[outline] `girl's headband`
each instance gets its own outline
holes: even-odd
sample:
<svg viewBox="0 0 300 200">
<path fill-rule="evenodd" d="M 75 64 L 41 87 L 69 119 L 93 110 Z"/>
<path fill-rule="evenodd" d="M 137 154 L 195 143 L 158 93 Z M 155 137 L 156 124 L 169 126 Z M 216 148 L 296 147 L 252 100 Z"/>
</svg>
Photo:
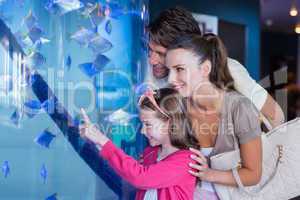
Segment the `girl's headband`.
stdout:
<svg viewBox="0 0 300 200">
<path fill-rule="evenodd" d="M 147 89 L 145 93 L 140 97 L 138 104 L 140 106 L 142 102 L 143 102 L 145 98 L 148 98 L 149 100 L 159 112 L 168 118 L 170 117 L 159 107 L 159 106 L 156 101 L 154 97 L 155 92 L 151 89 Z"/>
</svg>

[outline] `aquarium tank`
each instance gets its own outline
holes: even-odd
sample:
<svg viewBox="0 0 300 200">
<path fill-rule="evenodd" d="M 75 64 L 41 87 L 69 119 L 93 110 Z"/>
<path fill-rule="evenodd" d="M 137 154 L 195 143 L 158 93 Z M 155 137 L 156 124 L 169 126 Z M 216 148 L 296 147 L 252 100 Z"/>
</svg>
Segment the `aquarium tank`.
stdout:
<svg viewBox="0 0 300 200">
<path fill-rule="evenodd" d="M 148 0 L 0 0 L 0 147 L 0 199 L 7 200 L 89 200 L 134 199 L 135 189 L 119 177 L 98 154 L 98 150 L 91 144 L 79 137 L 78 127 L 82 121 L 79 108 L 84 108 L 90 117 L 113 142 L 131 156 L 138 158 L 145 145 L 145 140 L 140 133 L 140 123 L 138 116 L 137 100 L 146 88 L 143 84 L 148 52 L 147 46 L 148 36 L 146 28 L 149 22 Z"/>
</svg>

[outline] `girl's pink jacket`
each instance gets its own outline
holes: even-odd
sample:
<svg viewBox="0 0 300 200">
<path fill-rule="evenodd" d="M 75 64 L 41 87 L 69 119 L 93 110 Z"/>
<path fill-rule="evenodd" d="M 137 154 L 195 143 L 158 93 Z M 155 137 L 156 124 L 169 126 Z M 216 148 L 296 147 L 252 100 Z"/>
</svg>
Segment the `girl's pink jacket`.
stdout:
<svg viewBox="0 0 300 200">
<path fill-rule="evenodd" d="M 108 161 L 111 166 L 119 175 L 138 189 L 136 196 L 136 200 L 143 200 L 145 193 L 147 189 L 158 189 L 158 200 L 193 200 L 193 196 L 197 178 L 188 173 L 190 169 L 188 164 L 194 161 L 189 157 L 192 153 L 188 150 L 179 150 L 170 155 L 158 162 L 156 162 L 158 154 L 159 146 L 146 148 L 143 154 L 143 164 L 141 164 L 137 161 L 123 152 L 122 150 L 118 148 L 109 140 L 103 147 L 99 154 Z"/>
</svg>

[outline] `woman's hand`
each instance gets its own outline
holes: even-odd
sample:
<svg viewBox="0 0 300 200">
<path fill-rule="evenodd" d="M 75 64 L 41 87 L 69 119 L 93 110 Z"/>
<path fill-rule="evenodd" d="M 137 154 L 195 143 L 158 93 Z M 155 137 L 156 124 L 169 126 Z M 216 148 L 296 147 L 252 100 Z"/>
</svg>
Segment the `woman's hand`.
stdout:
<svg viewBox="0 0 300 200">
<path fill-rule="evenodd" d="M 207 159 L 200 151 L 193 148 L 189 148 L 191 149 L 189 150 L 195 154 L 191 155 L 191 158 L 196 161 L 197 164 L 190 163 L 189 166 L 194 170 L 189 170 L 189 173 L 197 177 L 201 180 L 203 181 L 214 182 L 214 177 L 215 171 L 208 166 Z"/>
<path fill-rule="evenodd" d="M 88 140 L 97 145 L 103 146 L 105 143 L 109 141 L 109 139 L 93 124 L 90 120 L 84 109 L 81 109 L 81 114 L 83 118 L 84 123 L 81 125 L 79 127 L 80 136 L 83 138 Z"/>
</svg>

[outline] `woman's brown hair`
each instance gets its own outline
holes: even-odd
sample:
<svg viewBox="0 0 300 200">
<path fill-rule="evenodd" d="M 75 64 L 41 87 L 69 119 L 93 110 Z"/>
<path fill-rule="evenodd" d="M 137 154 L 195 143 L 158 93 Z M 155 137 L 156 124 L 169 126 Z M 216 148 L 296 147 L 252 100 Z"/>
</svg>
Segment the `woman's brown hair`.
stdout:
<svg viewBox="0 0 300 200">
<path fill-rule="evenodd" d="M 140 109 L 152 110 L 156 112 L 156 116 L 162 120 L 166 121 L 169 120 L 169 135 L 171 144 L 175 147 L 182 149 L 187 149 L 190 147 L 198 148 L 198 144 L 197 140 L 193 133 L 191 124 L 187 116 L 186 111 L 185 101 L 182 96 L 180 96 L 178 92 L 174 89 L 170 88 L 163 88 L 154 91 L 154 98 L 156 102 L 159 106 L 164 112 L 167 116 L 161 113 L 151 102 L 147 97 L 140 104 Z"/>
</svg>

